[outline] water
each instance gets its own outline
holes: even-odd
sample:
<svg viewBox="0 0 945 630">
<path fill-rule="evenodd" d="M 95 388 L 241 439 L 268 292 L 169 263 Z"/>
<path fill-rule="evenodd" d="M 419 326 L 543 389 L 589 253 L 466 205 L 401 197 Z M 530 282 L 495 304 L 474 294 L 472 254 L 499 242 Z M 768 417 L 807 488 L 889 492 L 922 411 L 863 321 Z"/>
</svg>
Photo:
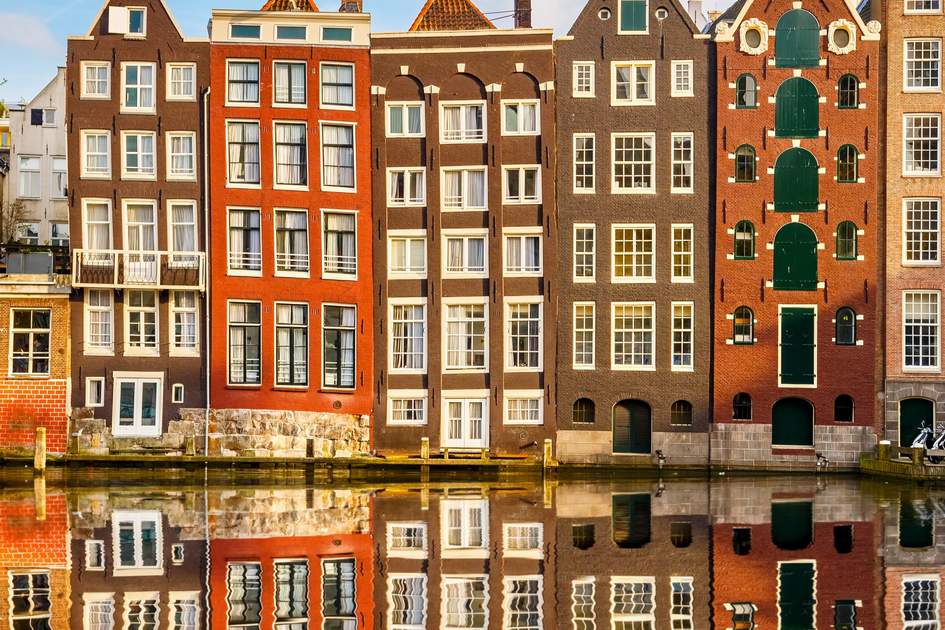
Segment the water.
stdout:
<svg viewBox="0 0 945 630">
<path fill-rule="evenodd" d="M 160 486 L 122 474 L 120 480 L 104 486 L 93 474 L 72 481 L 69 487 L 23 479 L 0 481 L 6 488 L 0 491 L 0 623 L 15 630 L 61 628 L 152 630 L 209 628 L 353 630 L 357 628 L 420 629 L 721 629 L 900 628 L 938 630 L 943 616 L 941 584 L 945 570 L 945 492 L 848 478 L 762 477 L 697 480 L 421 482 L 341 485 L 262 476 L 209 486 L 182 479 Z"/>
</svg>

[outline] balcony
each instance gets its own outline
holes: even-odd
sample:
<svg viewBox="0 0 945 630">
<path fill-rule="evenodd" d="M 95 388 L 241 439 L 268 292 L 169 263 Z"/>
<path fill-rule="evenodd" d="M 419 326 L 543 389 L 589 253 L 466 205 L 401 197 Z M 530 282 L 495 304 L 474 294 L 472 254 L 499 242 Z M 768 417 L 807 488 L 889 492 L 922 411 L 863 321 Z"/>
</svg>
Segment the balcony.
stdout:
<svg viewBox="0 0 945 630">
<path fill-rule="evenodd" d="M 141 288 L 204 291 L 206 284 L 206 254 L 202 252 L 182 252 L 122 250 L 88 250 L 78 249 L 72 252 L 72 278 L 74 287 L 118 288 Z"/>
</svg>

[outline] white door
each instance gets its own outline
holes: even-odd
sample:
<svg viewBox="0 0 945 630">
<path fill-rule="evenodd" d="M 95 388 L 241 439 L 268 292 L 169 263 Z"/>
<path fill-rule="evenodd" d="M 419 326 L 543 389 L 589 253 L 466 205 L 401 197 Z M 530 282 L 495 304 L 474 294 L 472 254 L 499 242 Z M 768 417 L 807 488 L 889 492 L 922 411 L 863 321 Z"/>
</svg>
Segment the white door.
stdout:
<svg viewBox="0 0 945 630">
<path fill-rule="evenodd" d="M 446 399 L 444 403 L 444 425 L 442 431 L 442 446 L 452 448 L 488 448 L 488 418 L 487 399 Z"/>
</svg>

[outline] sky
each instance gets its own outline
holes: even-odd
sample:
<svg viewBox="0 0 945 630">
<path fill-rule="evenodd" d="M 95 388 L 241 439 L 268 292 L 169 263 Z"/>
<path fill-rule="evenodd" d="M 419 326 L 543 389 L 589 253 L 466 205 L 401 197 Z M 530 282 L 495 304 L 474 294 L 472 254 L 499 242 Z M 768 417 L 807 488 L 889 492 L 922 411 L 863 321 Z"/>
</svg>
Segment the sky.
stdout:
<svg viewBox="0 0 945 630">
<path fill-rule="evenodd" d="M 0 100 L 10 104 L 30 99 L 55 75 L 56 67 L 65 63 L 66 36 L 85 34 L 104 0 L 0 0 Z M 206 36 L 206 28 L 212 8 L 259 9 L 264 0 L 165 0 L 187 36 Z M 365 10 L 372 13 L 374 31 L 392 31 L 405 30 L 419 11 L 425 0 L 364 0 Z M 537 27 L 554 27 L 558 34 L 565 34 L 585 3 L 581 0 L 533 0 L 533 25 Z M 477 0 L 477 5 L 490 17 L 506 15 L 513 5 L 513 0 Z M 315 0 L 322 10 L 336 10 L 341 0 Z M 728 0 L 705 0 L 705 10 L 728 4 Z M 511 27 L 511 20 L 507 18 L 495 21 L 498 27 Z"/>
</svg>

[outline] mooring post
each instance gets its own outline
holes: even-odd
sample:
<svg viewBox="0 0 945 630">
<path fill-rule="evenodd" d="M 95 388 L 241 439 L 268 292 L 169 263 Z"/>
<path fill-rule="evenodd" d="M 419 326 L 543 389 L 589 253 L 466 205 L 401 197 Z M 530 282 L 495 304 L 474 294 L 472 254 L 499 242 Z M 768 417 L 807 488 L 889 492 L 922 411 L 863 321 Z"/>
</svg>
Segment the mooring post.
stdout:
<svg viewBox="0 0 945 630">
<path fill-rule="evenodd" d="M 878 445 L 877 457 L 879 461 L 887 461 L 890 457 L 891 442 L 888 440 L 881 440 Z"/>
<path fill-rule="evenodd" d="M 34 505 L 35 519 L 38 521 L 45 521 L 47 513 L 46 504 L 46 481 L 44 476 L 36 476 L 34 479 Z"/>
<path fill-rule="evenodd" d="M 47 453 L 46 444 L 46 440 L 47 432 L 45 427 L 36 427 L 34 454 L 34 473 L 41 475 L 45 474 Z"/>
<path fill-rule="evenodd" d="M 543 468 L 550 468 L 553 464 L 553 448 L 551 439 L 544 439 L 543 458 Z"/>
<path fill-rule="evenodd" d="M 430 457 L 430 441 L 428 437 L 422 437 L 421 440 L 420 452 L 420 456 L 422 460 L 428 460 Z"/>
</svg>

